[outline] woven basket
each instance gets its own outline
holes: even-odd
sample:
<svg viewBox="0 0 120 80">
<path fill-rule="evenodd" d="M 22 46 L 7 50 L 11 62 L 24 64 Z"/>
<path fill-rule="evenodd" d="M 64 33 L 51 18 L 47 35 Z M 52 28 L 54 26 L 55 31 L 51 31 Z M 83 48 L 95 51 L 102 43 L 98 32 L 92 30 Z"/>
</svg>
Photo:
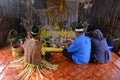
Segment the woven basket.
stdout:
<svg viewBox="0 0 120 80">
<path fill-rule="evenodd" d="M 14 45 L 12 48 L 12 56 L 19 56 L 23 55 L 23 49 L 20 44 L 16 44 L 18 45 Z"/>
</svg>

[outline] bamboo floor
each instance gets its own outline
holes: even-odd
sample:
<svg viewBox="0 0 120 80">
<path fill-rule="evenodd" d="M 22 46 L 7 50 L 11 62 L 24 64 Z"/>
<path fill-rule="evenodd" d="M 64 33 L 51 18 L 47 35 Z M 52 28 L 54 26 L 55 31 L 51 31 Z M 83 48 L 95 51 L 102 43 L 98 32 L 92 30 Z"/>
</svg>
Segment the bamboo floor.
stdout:
<svg viewBox="0 0 120 80">
<path fill-rule="evenodd" d="M 36 79 L 36 75 L 35 73 L 31 76 L 30 80 L 120 80 L 120 57 L 114 53 L 110 53 L 112 54 L 112 61 L 110 63 L 104 64 L 99 64 L 91 63 L 84 65 L 77 65 L 72 62 L 63 56 L 62 53 L 51 53 L 52 57 L 51 63 L 58 64 L 59 66 L 57 70 L 53 71 L 54 75 L 51 77 L 46 78 L 46 77 L 43 79 Z M 15 76 L 19 73 L 20 73 L 22 69 L 12 69 L 7 66 L 9 66 L 9 62 L 14 60 L 14 56 L 13 58 L 11 50 L 0 49 L 0 80 L 15 80 Z M 23 80 L 22 78 L 21 80 Z"/>
<path fill-rule="evenodd" d="M 59 66 L 57 70 L 53 71 L 53 74 L 55 74 L 51 77 L 44 77 L 44 79 L 37 79 L 36 76 L 35 72 L 31 77 L 30 80 L 120 80 L 120 56 L 116 55 L 118 54 L 112 53 L 111 52 L 112 56 L 112 61 L 109 63 L 105 64 L 101 64 L 89 63 L 85 65 L 77 65 L 72 62 L 62 55 L 62 53 L 51 53 L 52 57 L 51 63 L 58 64 Z M 11 47 L 9 46 L 5 46 L 7 47 L 2 47 L 0 50 L 0 80 L 15 80 L 15 76 L 20 72 L 23 70 L 21 69 L 12 69 L 7 66 L 9 66 L 9 62 L 14 60 L 14 57 L 12 56 Z M 21 80 L 23 80 L 22 78 Z"/>
</svg>

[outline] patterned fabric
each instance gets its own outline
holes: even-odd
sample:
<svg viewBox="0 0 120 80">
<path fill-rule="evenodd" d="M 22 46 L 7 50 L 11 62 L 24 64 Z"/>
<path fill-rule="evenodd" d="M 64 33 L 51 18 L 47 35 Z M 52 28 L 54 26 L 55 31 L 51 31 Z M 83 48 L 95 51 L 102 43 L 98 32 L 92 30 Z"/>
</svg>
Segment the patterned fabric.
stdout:
<svg viewBox="0 0 120 80">
<path fill-rule="evenodd" d="M 93 31 L 93 37 L 97 39 L 102 40 L 103 38 L 103 33 L 98 29 L 97 29 Z"/>
<path fill-rule="evenodd" d="M 101 63 L 106 63 L 111 61 L 111 54 L 109 50 L 108 45 L 106 40 L 103 36 L 102 32 L 101 31 L 97 29 L 98 30 L 93 31 L 93 36 L 94 38 L 92 40 L 92 50 L 91 59 L 96 62 Z"/>
</svg>

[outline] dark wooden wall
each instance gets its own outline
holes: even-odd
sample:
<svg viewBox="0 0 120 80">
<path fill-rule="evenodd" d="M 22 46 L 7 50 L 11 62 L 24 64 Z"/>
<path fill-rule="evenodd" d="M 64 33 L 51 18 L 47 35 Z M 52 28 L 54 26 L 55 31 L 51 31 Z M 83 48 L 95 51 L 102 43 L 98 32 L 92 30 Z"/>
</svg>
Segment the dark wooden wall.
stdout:
<svg viewBox="0 0 120 80">
<path fill-rule="evenodd" d="M 19 9 L 17 9 L 19 5 L 18 6 L 19 2 L 18 1 L 20 0 L 0 0 L 0 45 L 4 43 L 6 41 L 8 32 L 13 24 L 14 24 L 16 16 L 17 17 L 18 17 L 19 11 Z"/>
<path fill-rule="evenodd" d="M 19 24 L 16 24 L 16 23 L 21 16 L 23 16 L 23 15 L 25 12 L 26 7 L 22 6 L 23 4 L 24 6 L 23 2 L 24 4 L 23 0 L 0 0 L 0 45 L 4 44 L 6 42 L 7 36 L 9 31 L 14 28 L 15 29 L 16 28 L 17 30 L 16 26 Z M 17 28 L 20 29 L 20 27 Z"/>
<path fill-rule="evenodd" d="M 19 14 L 20 10 L 20 0 L 0 0 L 0 17 L 1 19 L 12 18 L 18 17 L 20 13 Z"/>
<path fill-rule="evenodd" d="M 52 11 L 60 10 L 57 13 L 57 17 L 59 14 L 61 15 L 60 20 L 57 19 L 57 23 L 58 23 L 62 20 L 64 22 L 63 20 L 67 20 L 66 16 L 67 17 L 69 17 L 66 13 L 67 10 L 64 10 L 66 5 L 65 0 L 46 0 L 42 1 L 44 0 L 0 0 L 0 23 L 4 22 L 8 22 L 12 20 L 16 20 L 16 18 L 21 18 L 26 19 L 26 23 L 27 22 L 36 18 L 36 15 L 39 15 L 41 17 L 42 14 L 42 17 L 45 17 L 45 19 L 40 19 L 45 22 L 45 20 L 49 23 L 55 22 L 50 20 L 54 19 L 54 14 L 56 13 Z M 83 22 L 87 19 L 89 24 L 90 24 L 88 28 L 89 31 L 94 29 L 97 28 L 101 29 L 105 36 L 109 42 L 114 44 L 116 46 L 116 50 L 114 51 L 118 51 L 119 50 L 120 38 L 120 5 L 120 0 L 87 0 L 91 2 L 93 6 L 89 9 L 85 11 L 81 8 L 83 4 L 79 3 L 78 20 L 79 22 Z M 54 8 L 57 10 L 51 10 L 53 9 L 51 8 L 47 10 L 45 9 L 53 6 L 56 6 L 57 4 L 58 8 L 59 9 Z M 37 3 L 43 4 L 41 6 L 37 6 Z M 60 6 L 61 4 L 61 2 L 63 2 L 62 6 Z M 39 9 L 41 9 L 44 11 L 39 11 Z M 13 24 L 12 25 L 10 24 L 9 26 L 12 26 Z M 72 1 L 74 1 L 74 0 L 69 0 Z M 66 1 L 70 1 L 68 0 L 66 0 Z M 45 11 L 46 15 L 44 13 Z M 64 18 L 62 19 L 61 19 L 62 17 Z M 0 28 L 2 26 L 1 24 Z M 87 11 L 87 15 L 86 13 Z M 14 21 L 13 22 L 14 24 Z"/>
<path fill-rule="evenodd" d="M 120 29 L 120 23 L 119 25 L 120 21 L 120 7 L 119 3 L 120 5 L 120 0 L 94 0 L 92 10 L 91 9 L 90 22 L 91 28 L 99 28 L 103 30 L 103 31 L 106 30 L 108 31 L 106 32 L 111 32 L 114 36 L 119 37 L 120 37 L 120 31 L 119 33 Z"/>
<path fill-rule="evenodd" d="M 115 46 L 115 50 L 117 53 L 120 48 L 120 0 L 94 0 L 93 2 L 93 6 L 91 11 L 90 13 L 89 22 L 90 24 L 89 29 L 92 30 L 96 28 L 97 28 L 101 29 L 108 41 L 114 45 Z"/>
</svg>

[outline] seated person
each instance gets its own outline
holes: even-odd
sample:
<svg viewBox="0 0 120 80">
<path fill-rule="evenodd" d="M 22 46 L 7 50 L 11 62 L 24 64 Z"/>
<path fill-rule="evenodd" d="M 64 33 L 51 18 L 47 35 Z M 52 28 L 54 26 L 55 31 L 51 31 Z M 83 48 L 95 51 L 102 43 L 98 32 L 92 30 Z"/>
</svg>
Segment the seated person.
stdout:
<svg viewBox="0 0 120 80">
<path fill-rule="evenodd" d="M 71 44 L 68 48 L 69 49 L 65 50 L 67 49 L 63 50 L 63 55 L 73 61 L 74 63 L 79 64 L 87 64 L 88 63 L 90 59 L 91 45 L 91 41 L 89 37 L 85 36 L 84 32 L 85 33 L 84 29 L 85 30 L 82 26 L 82 25 L 79 24 L 74 27 L 76 27 L 75 31 L 76 35 L 76 38 Z"/>
<path fill-rule="evenodd" d="M 111 54 L 109 50 L 108 45 L 106 40 L 103 36 L 102 32 L 98 29 L 97 29 L 95 30 L 94 30 L 92 34 L 93 38 L 91 41 L 92 43 L 91 42 L 92 46 L 91 60 L 93 62 L 102 63 L 106 63 L 111 61 Z"/>
<path fill-rule="evenodd" d="M 26 58 L 25 60 L 30 63 L 34 64 L 39 65 L 41 60 L 43 57 L 41 53 L 42 44 L 39 36 L 40 33 L 38 28 L 35 26 L 33 26 L 31 33 L 31 38 L 27 39 L 26 40 L 24 43 L 24 45 L 23 45 Z M 50 54 L 48 53 L 45 54 L 45 58 L 47 61 L 50 57 Z"/>
</svg>

